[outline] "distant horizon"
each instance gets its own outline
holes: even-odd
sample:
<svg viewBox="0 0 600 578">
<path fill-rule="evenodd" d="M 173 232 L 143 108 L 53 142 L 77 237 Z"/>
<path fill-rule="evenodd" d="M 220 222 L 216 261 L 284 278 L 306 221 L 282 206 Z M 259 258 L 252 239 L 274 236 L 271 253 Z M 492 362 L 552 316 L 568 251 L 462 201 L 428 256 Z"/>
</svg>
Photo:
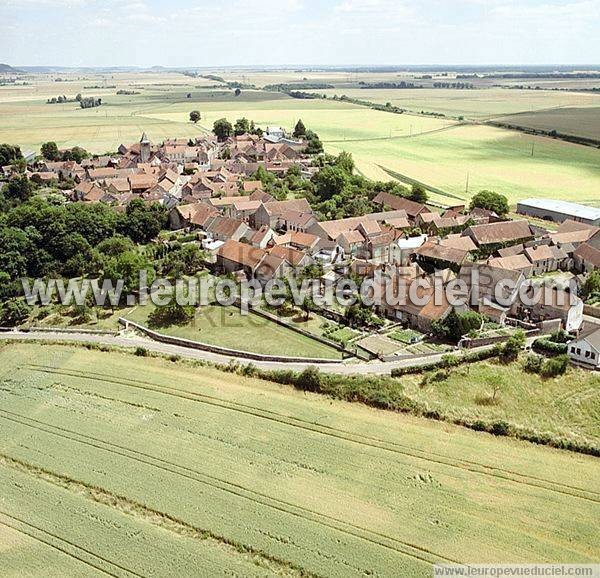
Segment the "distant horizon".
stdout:
<svg viewBox="0 0 600 578">
<path fill-rule="evenodd" d="M 456 63 L 400 64 L 355 63 L 345 64 L 304 64 L 300 63 L 280 64 L 234 64 L 224 65 L 220 64 L 208 65 L 162 65 L 158 64 L 150 65 L 116 64 L 99 66 L 91 65 L 31 64 L 13 64 L 0 61 L 0 65 L 7 65 L 16 69 L 107 70 L 138 70 L 143 71 L 160 69 L 168 71 L 187 71 L 220 69 L 229 70 L 297 70 L 301 71 L 320 70 L 338 70 L 342 71 L 355 70 L 382 70 L 415 72 L 430 71 L 501 71 L 512 70 L 525 72 L 532 71 L 553 72 L 587 72 L 600 71 L 600 63 L 545 63 L 537 64 L 515 63 L 463 64 Z"/>
</svg>

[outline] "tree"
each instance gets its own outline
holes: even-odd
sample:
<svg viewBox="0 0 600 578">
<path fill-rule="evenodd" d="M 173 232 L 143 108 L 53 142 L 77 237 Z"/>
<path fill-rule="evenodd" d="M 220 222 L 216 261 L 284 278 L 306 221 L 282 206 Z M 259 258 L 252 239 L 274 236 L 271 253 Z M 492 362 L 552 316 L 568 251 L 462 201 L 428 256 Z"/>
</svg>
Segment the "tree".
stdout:
<svg viewBox="0 0 600 578">
<path fill-rule="evenodd" d="M 200 119 L 201 121 L 201 115 L 199 111 L 195 110 L 189 113 L 189 117 L 191 122 L 197 123 Z"/>
<path fill-rule="evenodd" d="M 336 158 L 335 165 L 343 169 L 348 175 L 352 175 L 354 170 L 355 166 L 351 153 L 342 150 Z"/>
<path fill-rule="evenodd" d="M 432 331 L 439 337 L 457 343 L 465 335 L 472 331 L 480 328 L 483 320 L 480 314 L 473 311 L 467 311 L 459 313 L 453 308 L 444 319 L 434 321 L 432 325 Z"/>
<path fill-rule="evenodd" d="M 305 316 L 305 321 L 308 321 L 310 317 L 310 313 L 315 310 L 315 304 L 311 297 L 309 296 L 305 296 L 302 303 L 301 307 L 304 312 Z"/>
<path fill-rule="evenodd" d="M 197 244 L 191 243 L 186 243 L 168 253 L 164 260 L 162 270 L 163 274 L 168 274 L 174 277 L 185 275 L 191 275 L 195 274 L 204 267 L 206 256 Z"/>
<path fill-rule="evenodd" d="M 50 141 L 41 145 L 41 153 L 43 157 L 47 160 L 52 161 L 58 161 L 60 157 L 59 151 L 56 142 Z"/>
<path fill-rule="evenodd" d="M 307 145 L 305 150 L 306 154 L 319 154 L 324 151 L 324 147 L 317 134 L 312 131 L 307 130 L 305 136 L 307 141 Z"/>
<path fill-rule="evenodd" d="M 251 128 L 250 122 L 247 118 L 243 117 L 244 118 L 237 119 L 235 123 L 234 130 L 234 134 L 237 136 L 245 134 L 250 132 Z"/>
<path fill-rule="evenodd" d="M 296 124 L 293 132 L 293 136 L 296 138 L 300 138 L 305 136 L 306 134 L 306 128 L 302 120 L 300 119 L 299 119 Z"/>
<path fill-rule="evenodd" d="M 0 308 L 0 326 L 10 327 L 14 327 L 22 323 L 29 315 L 31 309 L 23 299 L 16 299 L 14 298 L 4 302 Z"/>
<path fill-rule="evenodd" d="M 409 197 L 412 201 L 424 204 L 427 202 L 428 198 L 427 193 L 423 186 L 417 184 L 413 184 L 412 187 L 411 192 Z"/>
<path fill-rule="evenodd" d="M 24 159 L 19 146 L 14 146 L 6 143 L 4 144 L 0 144 L 0 166 L 4 166 L 13 164 L 18 161 Z"/>
<path fill-rule="evenodd" d="M 318 197 L 322 200 L 326 200 L 330 199 L 335 195 L 340 195 L 349 183 L 349 175 L 344 169 L 338 166 L 325 166 L 312 177 L 312 181 L 315 186 L 315 191 Z"/>
<path fill-rule="evenodd" d="M 128 251 L 133 251 L 135 247 L 131 239 L 122 235 L 117 234 L 104 240 L 97 245 L 97 250 L 101 253 L 108 256 L 117 256 Z"/>
<path fill-rule="evenodd" d="M 182 325 L 192 320 L 195 315 L 195 308 L 190 305 L 185 306 L 178 304 L 173 298 L 167 305 L 158 305 L 149 316 L 148 320 L 151 327 L 166 327 L 172 325 Z"/>
<path fill-rule="evenodd" d="M 84 159 L 89 157 L 89 153 L 81 147 L 75 145 L 70 151 L 70 155 L 72 160 L 79 164 Z M 63 157 L 63 160 L 69 160 Z"/>
<path fill-rule="evenodd" d="M 470 209 L 481 208 L 495 212 L 498 216 L 505 216 L 509 211 L 508 199 L 505 196 L 490 190 L 483 190 L 473 196 L 470 205 Z"/>
<path fill-rule="evenodd" d="M 600 294 L 600 269 L 595 269 L 589 274 L 583 283 L 581 287 L 581 296 L 585 301 L 596 294 Z"/>
<path fill-rule="evenodd" d="M 491 391 L 491 394 L 489 398 L 489 402 L 494 405 L 498 402 L 498 395 L 504 387 L 504 380 L 502 375 L 498 373 L 496 373 L 486 376 L 485 381 Z"/>
<path fill-rule="evenodd" d="M 213 125 L 213 133 L 221 140 L 225 140 L 233 134 L 233 127 L 229 121 L 225 118 L 222 118 L 215 121 Z"/>
<path fill-rule="evenodd" d="M 520 350 L 524 347 L 526 338 L 524 333 L 522 330 L 518 330 L 511 336 L 509 338 L 500 349 L 499 356 L 501 361 L 505 363 L 515 361 L 518 357 Z"/>
<path fill-rule="evenodd" d="M 167 211 L 165 207 L 156 203 L 146 205 L 142 199 L 135 199 L 128 204 L 125 213 L 121 215 L 121 219 L 118 225 L 119 231 L 130 237 L 134 242 L 143 243 L 147 243 L 156 237 L 161 230 L 166 226 L 168 218 Z"/>
<path fill-rule="evenodd" d="M 297 387 L 305 391 L 316 392 L 320 391 L 322 384 L 322 378 L 321 374 L 317 368 L 313 366 L 309 366 L 300 373 L 297 380 Z"/>
<path fill-rule="evenodd" d="M 150 261 L 143 255 L 136 251 L 128 251 L 115 257 L 108 258 L 105 262 L 104 266 L 103 279 L 110 279 L 115 284 L 119 280 L 123 280 L 124 284 L 124 289 L 122 297 L 129 293 L 139 290 L 140 271 L 146 271 L 146 280 L 149 285 L 155 279 L 155 271 Z"/>
<path fill-rule="evenodd" d="M 546 378 L 554 377 L 565 374 L 568 368 L 569 364 L 569 358 L 567 354 L 563 354 L 551 358 L 545 361 L 542 366 L 540 372 L 541 375 Z"/>
<path fill-rule="evenodd" d="M 34 183 L 28 179 L 25 175 L 21 175 L 10 179 L 3 192 L 6 198 L 13 201 L 21 202 L 25 202 L 33 196 L 35 189 Z"/>
<path fill-rule="evenodd" d="M 234 94 L 236 97 L 241 95 L 241 90 L 239 87 L 235 89 Z"/>
</svg>

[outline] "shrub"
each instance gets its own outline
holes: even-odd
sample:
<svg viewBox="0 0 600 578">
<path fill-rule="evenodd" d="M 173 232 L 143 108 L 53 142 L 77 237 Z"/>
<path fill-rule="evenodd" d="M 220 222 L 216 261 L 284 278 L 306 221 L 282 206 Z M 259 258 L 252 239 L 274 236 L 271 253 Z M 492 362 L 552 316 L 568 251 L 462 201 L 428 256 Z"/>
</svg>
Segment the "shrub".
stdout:
<svg viewBox="0 0 600 578">
<path fill-rule="evenodd" d="M 137 356 L 144 357 L 148 356 L 148 351 L 146 348 L 139 346 L 135 348 L 134 353 Z"/>
<path fill-rule="evenodd" d="M 256 367 L 253 363 L 250 363 L 243 365 L 241 369 L 241 375 L 249 377 L 253 377 L 257 375 L 258 371 Z"/>
<path fill-rule="evenodd" d="M 566 354 L 562 354 L 551 358 L 545 361 L 542 366 L 540 372 L 543 377 L 555 377 L 564 374 L 567 370 L 569 363 L 569 359 Z"/>
<path fill-rule="evenodd" d="M 527 356 L 523 364 L 523 370 L 529 373 L 540 373 L 543 363 L 543 358 L 538 355 L 532 354 Z"/>
<path fill-rule="evenodd" d="M 523 331 L 519 330 L 509 337 L 509 338 L 500 349 L 499 355 L 502 362 L 507 363 L 516 360 L 520 351 L 523 347 L 525 343 L 525 335 Z"/>
<path fill-rule="evenodd" d="M 318 369 L 314 366 L 310 366 L 303 370 L 298 377 L 296 381 L 296 386 L 304 391 L 317 392 L 321 390 L 322 384 L 322 377 Z"/>
<path fill-rule="evenodd" d="M 23 299 L 10 299 L 0 306 L 0 326 L 14 327 L 26 320 L 30 313 L 31 308 Z"/>
<path fill-rule="evenodd" d="M 557 342 L 551 339 L 552 338 L 543 337 L 535 340 L 532 346 L 534 350 L 554 354 L 563 354 L 567 352 L 567 344 L 563 342 Z"/>
<path fill-rule="evenodd" d="M 503 420 L 498 420 L 500 421 L 493 422 L 489 431 L 495 435 L 502 436 L 506 436 L 510 434 L 511 428 L 510 424 Z"/>
</svg>

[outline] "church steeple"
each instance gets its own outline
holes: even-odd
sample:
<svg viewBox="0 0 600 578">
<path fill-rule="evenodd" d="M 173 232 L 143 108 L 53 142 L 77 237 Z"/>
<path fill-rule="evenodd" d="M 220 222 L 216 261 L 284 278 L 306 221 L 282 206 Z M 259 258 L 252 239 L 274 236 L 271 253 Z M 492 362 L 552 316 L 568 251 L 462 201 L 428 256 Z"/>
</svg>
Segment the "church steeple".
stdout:
<svg viewBox="0 0 600 578">
<path fill-rule="evenodd" d="M 151 148 L 151 144 L 144 130 L 142 134 L 140 141 L 140 160 L 142 163 L 146 163 L 150 161 Z"/>
</svg>

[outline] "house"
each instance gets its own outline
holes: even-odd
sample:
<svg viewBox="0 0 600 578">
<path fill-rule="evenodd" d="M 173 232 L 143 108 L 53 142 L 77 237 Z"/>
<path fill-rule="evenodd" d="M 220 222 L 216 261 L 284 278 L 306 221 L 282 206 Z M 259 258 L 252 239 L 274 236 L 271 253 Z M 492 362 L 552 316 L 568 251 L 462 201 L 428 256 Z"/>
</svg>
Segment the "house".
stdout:
<svg viewBox="0 0 600 578">
<path fill-rule="evenodd" d="M 574 266 L 575 270 L 580 273 L 587 273 L 600 268 L 600 250 L 587 243 L 583 243 L 573 252 Z"/>
<path fill-rule="evenodd" d="M 267 254 L 263 258 L 255 270 L 255 278 L 263 284 L 268 282 L 273 279 L 282 278 L 288 274 L 289 269 L 289 265 L 286 260 L 275 255 Z"/>
<path fill-rule="evenodd" d="M 469 258 L 469 252 L 465 250 L 448 246 L 442 244 L 439 238 L 434 239 L 430 239 L 415 250 L 414 254 L 415 260 L 425 271 L 432 272 L 436 270 L 449 268 L 457 272 L 459 271 L 461 267 Z"/>
<path fill-rule="evenodd" d="M 269 249 L 268 251 L 270 255 L 273 255 L 288 262 L 293 268 L 301 268 L 311 264 L 312 260 L 310 256 L 303 252 L 293 248 L 280 245 L 276 245 Z"/>
<path fill-rule="evenodd" d="M 452 307 L 447 298 L 446 291 L 436 291 L 432 281 L 417 289 L 418 299 L 410 299 L 410 288 L 415 279 L 413 273 L 403 274 L 405 267 L 394 273 L 389 277 L 381 276 L 374 284 L 376 309 L 381 314 L 391 319 L 402 322 L 425 333 L 431 332 L 433 322 L 444 318 L 450 311 Z"/>
<path fill-rule="evenodd" d="M 258 200 L 251 200 L 247 197 L 235 197 L 232 203 L 228 207 L 227 211 L 230 217 L 243 221 L 247 223 L 262 204 L 262 202 Z"/>
<path fill-rule="evenodd" d="M 463 231 L 463 236 L 469 236 L 480 250 L 490 254 L 499 248 L 520 243 L 534 239 L 534 234 L 527 220 L 517 220 L 515 221 L 503 221 L 471 226 Z"/>
<path fill-rule="evenodd" d="M 217 210 L 206 203 L 199 202 L 197 203 L 182 205 L 178 205 L 171 210 L 169 214 L 170 227 L 174 230 L 185 228 L 197 228 L 204 229 L 209 222 L 219 214 Z"/>
<path fill-rule="evenodd" d="M 567 344 L 567 352 L 571 361 L 582 364 L 588 367 L 596 369 L 600 368 L 600 326 L 591 324 L 590 328 L 581 333 L 578 337 Z"/>
<path fill-rule="evenodd" d="M 216 261 L 217 269 L 224 273 L 234 273 L 239 271 L 243 271 L 249 279 L 254 277 L 256 269 L 267 254 L 265 250 L 231 239 L 226 241 L 218 250 L 216 254 Z"/>
<path fill-rule="evenodd" d="M 409 237 L 403 237 L 397 238 L 395 242 L 399 250 L 394 251 L 394 262 L 402 266 L 408 266 L 415 251 L 425 243 L 428 239 L 427 235 L 422 234 L 417 236 Z"/>
<path fill-rule="evenodd" d="M 555 254 L 549 245 L 537 245 L 539 246 L 525 248 L 524 254 L 529 260 L 533 266 L 532 273 L 534 275 L 540 275 L 552 271 L 556 271 L 558 268 L 558 263 L 555 258 Z"/>
<path fill-rule="evenodd" d="M 453 233 L 455 234 L 450 234 L 440 239 L 440 244 L 444 246 L 449 247 L 466 251 L 470 253 L 476 251 L 477 247 L 471 238 L 467 236 L 464 236 L 459 233 Z"/>
<path fill-rule="evenodd" d="M 215 240 L 227 241 L 231 239 L 237 241 L 238 241 L 247 235 L 251 231 L 247 224 L 239 220 L 219 215 L 208 222 L 204 229 L 209 237 Z"/>
<path fill-rule="evenodd" d="M 533 266 L 531 262 L 524 253 L 505 257 L 490 258 L 487 262 L 488 265 L 495 268 L 513 271 L 520 271 L 527 277 L 531 276 L 533 270 Z"/>
<path fill-rule="evenodd" d="M 522 286 L 526 279 L 522 271 L 505 269 L 482 263 L 465 263 L 461 268 L 458 275 L 458 279 L 464 282 L 468 292 L 470 303 L 473 307 L 477 307 L 481 304 L 496 304 L 505 308 L 511 307 L 517 299 Z"/>
<path fill-rule="evenodd" d="M 572 220 L 595 226 L 600 226 L 600 208 L 591 207 L 575 203 L 559 200 L 536 198 L 530 198 L 518 202 L 517 207 L 517 213 L 559 223 L 568 220 Z"/>
<path fill-rule="evenodd" d="M 249 241 L 252 246 L 260 248 L 265 249 L 270 242 L 273 241 L 275 234 L 271 228 L 264 226 L 259 229 L 259 230 L 254 232 L 249 238 Z"/>
<path fill-rule="evenodd" d="M 153 187 L 157 184 L 158 180 L 155 175 L 141 174 L 136 174 L 129 176 L 128 180 L 129 180 L 131 191 L 136 192 L 140 192 L 148 190 Z"/>
<path fill-rule="evenodd" d="M 530 282 L 524 291 L 520 294 L 511 307 L 511 314 L 523 320 L 536 323 L 549 320 L 560 319 L 565 331 L 577 331 L 583 323 L 583 301 L 573 293 L 553 286 L 540 287 L 539 299 L 533 299 L 535 287 Z M 526 302 L 527 298 L 532 299 L 534 303 Z"/>
<path fill-rule="evenodd" d="M 278 245 L 289 246 L 304 251 L 313 252 L 321 239 L 317 236 L 309 233 L 305 233 L 298 231 L 288 231 L 280 235 L 273 236 L 273 244 Z"/>
<path fill-rule="evenodd" d="M 308 227 L 317 221 L 313 217 L 313 212 L 308 202 L 305 198 L 282 201 L 273 201 L 262 204 L 255 213 L 251 222 L 256 229 L 262 226 L 267 226 L 274 230 L 278 230 L 285 229 L 285 222 L 293 222 L 297 224 L 305 222 L 302 215 L 307 215 L 307 219 Z M 297 228 L 293 230 L 301 230 L 305 232 L 306 228 Z"/>
<path fill-rule="evenodd" d="M 565 249 L 572 247 L 574 251 L 580 244 L 590 240 L 600 232 L 600 228 L 592 225 L 571 220 L 565 220 L 558 228 L 556 232 L 549 235 L 552 243 L 560 247 L 570 246 Z"/>
<path fill-rule="evenodd" d="M 456 233 L 462 231 L 470 221 L 469 217 L 465 215 L 447 216 L 442 216 L 438 213 L 434 212 L 422 212 L 415 218 L 415 224 L 424 232 L 430 235 L 438 235 L 442 236 L 449 233 Z"/>
<path fill-rule="evenodd" d="M 417 217 L 423 213 L 428 213 L 433 212 L 425 205 L 403 197 L 385 192 L 379 192 L 373 200 L 373 203 L 382 207 L 388 207 L 393 210 L 404 210 L 409 218 L 414 221 Z"/>
<path fill-rule="evenodd" d="M 284 138 L 285 138 L 285 131 L 281 127 L 277 126 L 267 126 L 263 134 L 263 138 L 272 142 L 277 142 Z"/>
<path fill-rule="evenodd" d="M 251 193 L 257 190 L 263 189 L 262 188 L 262 182 L 259 180 L 251 180 L 249 181 L 244 181 L 242 184 L 242 189 L 244 193 Z"/>
</svg>

